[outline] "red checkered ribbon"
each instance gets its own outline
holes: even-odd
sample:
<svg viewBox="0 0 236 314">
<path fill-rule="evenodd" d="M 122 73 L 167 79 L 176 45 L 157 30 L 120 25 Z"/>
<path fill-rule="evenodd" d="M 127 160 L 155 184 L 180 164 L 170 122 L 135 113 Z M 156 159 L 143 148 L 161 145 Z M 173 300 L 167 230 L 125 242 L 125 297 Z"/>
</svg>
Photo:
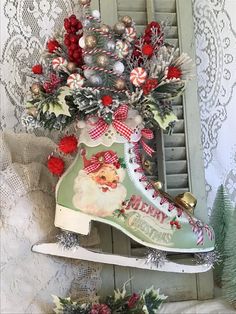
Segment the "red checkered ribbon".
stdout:
<svg viewBox="0 0 236 314">
<path fill-rule="evenodd" d="M 208 224 L 204 225 L 199 221 L 194 221 L 191 219 L 189 219 L 189 222 L 192 226 L 192 230 L 197 236 L 197 245 L 203 245 L 204 243 L 204 231 L 206 232 L 210 240 L 213 240 L 214 235 L 212 231 L 212 230 Z"/>
<path fill-rule="evenodd" d="M 144 129 L 141 130 L 141 136 L 142 136 L 140 141 L 143 148 L 146 153 L 151 157 L 154 152 L 154 151 L 150 146 L 146 144 L 145 139 L 149 140 L 153 139 L 154 136 L 152 131 L 149 129 L 144 128 Z"/>
<path fill-rule="evenodd" d="M 117 154 L 111 151 L 104 151 L 106 152 L 99 153 L 95 155 L 92 156 L 90 161 L 90 165 L 84 168 L 84 170 L 88 173 L 95 172 L 99 170 L 102 166 L 104 164 L 114 164 L 118 163 L 119 160 Z"/>
<path fill-rule="evenodd" d="M 125 125 L 123 121 L 127 120 L 128 112 L 128 106 L 126 105 L 121 105 L 116 111 L 113 116 L 114 120 L 112 122 L 113 127 L 115 128 L 118 133 L 119 133 L 129 141 L 130 141 L 133 130 L 126 125 Z M 109 127 L 109 123 L 108 125 L 104 120 L 105 119 L 100 118 L 96 124 L 95 128 L 89 131 L 89 134 L 92 139 L 97 139 L 105 133 Z"/>
</svg>

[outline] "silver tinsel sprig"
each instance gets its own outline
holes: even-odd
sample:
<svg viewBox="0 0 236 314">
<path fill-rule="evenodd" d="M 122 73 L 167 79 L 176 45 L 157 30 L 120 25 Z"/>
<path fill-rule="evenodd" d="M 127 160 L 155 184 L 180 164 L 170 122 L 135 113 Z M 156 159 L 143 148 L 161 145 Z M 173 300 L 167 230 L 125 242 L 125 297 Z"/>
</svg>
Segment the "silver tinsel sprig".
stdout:
<svg viewBox="0 0 236 314">
<path fill-rule="evenodd" d="M 149 248 L 147 251 L 145 264 L 153 264 L 158 267 L 160 267 L 164 265 L 167 260 L 167 252 L 153 249 Z"/>
<path fill-rule="evenodd" d="M 222 259 L 221 255 L 217 250 L 213 250 L 215 251 L 212 251 L 204 253 L 197 253 L 195 254 L 195 258 L 196 264 L 200 265 L 204 264 L 208 264 L 206 265 L 214 267 L 214 265 L 221 263 Z"/>
<path fill-rule="evenodd" d="M 75 248 L 79 246 L 80 246 L 80 241 L 79 234 L 78 234 L 71 232 L 65 231 L 63 232 L 62 232 L 56 236 L 57 240 L 59 244 L 60 245 L 65 249 L 70 249 Z"/>
</svg>

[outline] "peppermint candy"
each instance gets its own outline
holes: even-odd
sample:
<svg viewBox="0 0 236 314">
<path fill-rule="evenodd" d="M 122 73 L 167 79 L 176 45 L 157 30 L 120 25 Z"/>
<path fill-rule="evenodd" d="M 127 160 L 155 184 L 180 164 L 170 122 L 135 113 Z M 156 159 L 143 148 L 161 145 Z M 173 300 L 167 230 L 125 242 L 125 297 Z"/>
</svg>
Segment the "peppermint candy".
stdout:
<svg viewBox="0 0 236 314">
<path fill-rule="evenodd" d="M 135 29 L 133 27 L 129 27 L 125 29 L 126 37 L 126 39 L 130 42 L 134 41 L 134 38 L 135 40 L 137 34 L 136 33 Z"/>
<path fill-rule="evenodd" d="M 67 81 L 67 85 L 72 89 L 77 89 L 82 87 L 84 82 L 84 79 L 80 74 L 76 73 L 75 74 L 71 74 L 68 78 Z"/>
<path fill-rule="evenodd" d="M 137 86 L 141 86 L 145 81 L 147 77 L 147 73 L 142 67 L 138 67 L 134 69 L 133 69 L 130 74 L 130 80 L 133 85 Z"/>
<path fill-rule="evenodd" d="M 116 52 L 119 58 L 123 58 L 127 56 L 129 52 L 129 48 L 128 44 L 120 40 L 119 39 L 116 43 Z"/>
<path fill-rule="evenodd" d="M 66 67 L 68 63 L 67 60 L 61 57 L 58 57 L 52 60 L 52 66 L 54 70 L 58 70 L 62 69 Z"/>
</svg>

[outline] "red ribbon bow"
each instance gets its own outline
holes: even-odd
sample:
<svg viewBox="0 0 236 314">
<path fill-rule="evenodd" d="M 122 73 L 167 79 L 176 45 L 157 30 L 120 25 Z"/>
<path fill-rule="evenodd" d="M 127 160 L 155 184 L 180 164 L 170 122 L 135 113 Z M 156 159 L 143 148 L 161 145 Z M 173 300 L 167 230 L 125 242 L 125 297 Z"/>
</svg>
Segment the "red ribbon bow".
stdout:
<svg viewBox="0 0 236 314">
<path fill-rule="evenodd" d="M 99 170 L 104 164 L 117 164 L 119 161 L 117 154 L 111 151 L 107 151 L 98 153 L 97 154 L 92 156 L 90 161 L 90 165 L 84 168 L 84 170 L 88 173 L 95 172 Z"/>
<path fill-rule="evenodd" d="M 119 133 L 129 141 L 130 141 L 133 130 L 126 125 L 125 125 L 123 121 L 127 120 L 128 112 L 128 106 L 126 105 L 121 105 L 115 112 L 113 116 L 114 120 L 112 121 L 112 125 L 116 130 Z M 91 129 L 89 132 L 90 137 L 95 140 L 96 139 L 97 139 L 101 136 L 108 130 L 109 126 L 110 125 L 106 123 L 103 118 L 100 118 L 97 122 L 95 128 Z"/>
<path fill-rule="evenodd" d="M 146 153 L 151 157 L 154 152 L 154 151 L 150 146 L 146 144 L 144 140 L 146 140 L 144 139 L 150 140 L 154 138 L 153 132 L 149 129 L 144 128 L 144 129 L 141 130 L 141 136 L 142 136 L 140 141 L 143 148 Z"/>
</svg>

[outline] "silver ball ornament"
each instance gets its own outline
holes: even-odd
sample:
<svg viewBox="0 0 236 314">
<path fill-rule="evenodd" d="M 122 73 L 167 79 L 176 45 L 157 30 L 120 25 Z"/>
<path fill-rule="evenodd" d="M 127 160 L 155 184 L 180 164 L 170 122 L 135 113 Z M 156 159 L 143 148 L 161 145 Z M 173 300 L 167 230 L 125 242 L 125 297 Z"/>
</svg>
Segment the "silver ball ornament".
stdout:
<svg viewBox="0 0 236 314">
<path fill-rule="evenodd" d="M 96 19 L 100 19 L 100 12 L 97 10 L 93 10 L 92 12 L 92 16 Z"/>
<path fill-rule="evenodd" d="M 91 76 L 90 75 L 89 80 L 91 83 L 92 84 L 96 86 L 98 86 L 102 84 L 102 78 L 98 75 L 95 74 Z"/>
<path fill-rule="evenodd" d="M 85 38 L 85 44 L 86 48 L 91 49 L 95 48 L 97 44 L 97 40 L 95 36 L 93 35 L 87 35 Z"/>
<path fill-rule="evenodd" d="M 106 67 L 109 63 L 109 57 L 107 56 L 108 55 L 102 54 L 98 56 L 96 60 L 97 65 L 101 67 Z"/>
<path fill-rule="evenodd" d="M 92 0 L 79 0 L 79 4 L 83 6 L 85 5 L 89 5 L 91 1 Z"/>
<path fill-rule="evenodd" d="M 70 72 L 74 72 L 75 71 L 77 67 L 75 63 L 73 62 L 68 62 L 67 67 L 67 68 Z"/>
<path fill-rule="evenodd" d="M 85 55 L 84 58 L 84 62 L 88 65 L 92 65 L 93 63 L 93 56 L 88 54 L 89 55 Z"/>
<path fill-rule="evenodd" d="M 33 83 L 31 87 L 31 91 L 34 95 L 38 95 L 43 89 L 42 85 L 41 85 L 38 83 Z"/>
<path fill-rule="evenodd" d="M 121 18 L 121 22 L 123 22 L 126 27 L 130 27 L 132 24 L 132 18 L 129 16 L 124 16 Z"/>
<path fill-rule="evenodd" d="M 118 61 L 114 63 L 113 67 L 113 71 L 118 74 L 122 74 L 124 71 L 124 66 L 122 62 Z"/>
<path fill-rule="evenodd" d="M 114 30 L 116 33 L 120 35 L 124 33 L 125 29 L 125 24 L 121 22 L 117 22 L 114 26 Z"/>
<path fill-rule="evenodd" d="M 84 69 L 84 74 L 85 78 L 89 79 L 92 75 L 94 75 L 95 72 L 93 70 L 87 69 L 85 71 Z"/>
<path fill-rule="evenodd" d="M 79 40 L 79 45 L 83 50 L 85 47 L 85 38 L 83 37 L 82 36 Z"/>
<path fill-rule="evenodd" d="M 104 33 L 109 33 L 110 29 L 110 27 L 108 25 L 104 24 L 100 27 L 100 30 Z"/>
<path fill-rule="evenodd" d="M 115 87 L 117 90 L 121 90 L 125 89 L 125 85 L 126 85 L 124 80 L 120 78 L 119 78 L 117 79 L 116 79 L 115 83 Z"/>
<path fill-rule="evenodd" d="M 91 26 L 91 21 L 87 19 L 86 19 L 82 21 L 82 24 L 84 28 L 87 28 Z"/>
<path fill-rule="evenodd" d="M 115 50 L 115 42 L 111 40 L 110 40 L 108 41 L 107 41 L 105 45 L 107 50 L 112 52 L 113 51 Z"/>
</svg>

